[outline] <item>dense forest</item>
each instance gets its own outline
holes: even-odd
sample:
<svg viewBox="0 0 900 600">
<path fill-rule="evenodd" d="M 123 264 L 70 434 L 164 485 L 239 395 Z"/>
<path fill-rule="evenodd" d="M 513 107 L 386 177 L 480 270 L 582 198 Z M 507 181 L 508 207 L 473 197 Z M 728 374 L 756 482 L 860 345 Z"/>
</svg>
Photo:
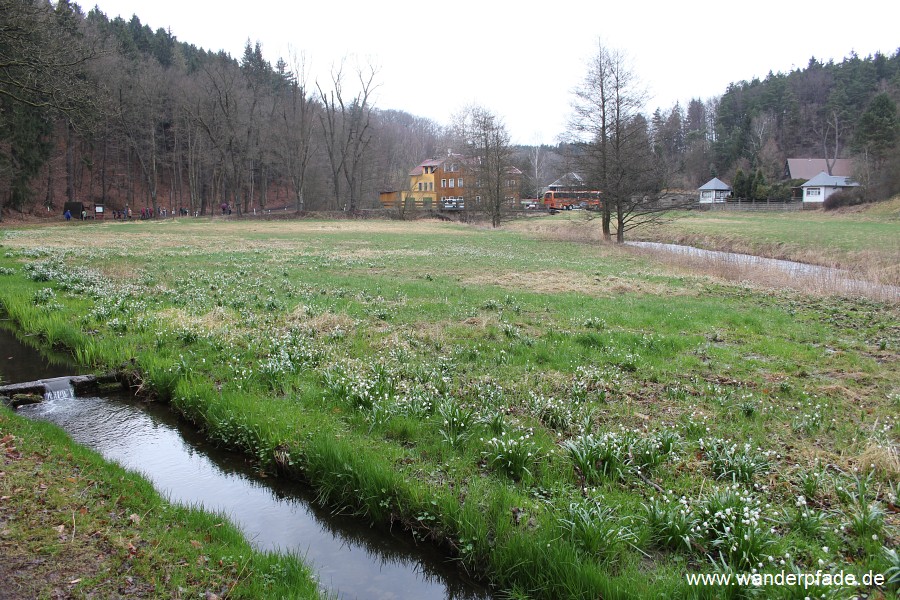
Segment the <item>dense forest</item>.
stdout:
<svg viewBox="0 0 900 600">
<path fill-rule="evenodd" d="M 279 207 L 301 210 L 355 210 L 378 207 L 378 192 L 405 188 L 409 169 L 425 158 L 442 154 L 455 145 L 452 129 L 398 110 L 374 107 L 371 95 L 379 82 L 376 68 L 347 59 L 335 65 L 326 81 L 311 80 L 302 54 L 278 59 L 274 65 L 263 57 L 261 45 L 248 42 L 240 59 L 179 41 L 170 30 L 152 30 L 136 17 L 110 19 L 96 8 L 86 13 L 69 0 L 0 0 L 0 215 L 11 211 L 58 214 L 65 200 L 101 203 L 116 211 L 125 207 L 208 214 L 225 204 L 239 214 Z M 891 55 L 850 56 L 838 63 L 811 59 L 805 68 L 730 85 L 721 97 L 693 101 L 646 114 L 646 126 L 661 177 L 654 185 L 691 190 L 711 177 L 752 180 L 754 197 L 779 197 L 789 192 L 783 169 L 786 157 L 854 158 L 869 200 L 900 192 L 897 103 L 900 98 L 900 49 Z M 512 160 L 524 173 L 522 197 L 535 197 L 541 188 L 577 165 L 577 146 L 562 142 L 556 146 L 513 147 Z"/>
</svg>

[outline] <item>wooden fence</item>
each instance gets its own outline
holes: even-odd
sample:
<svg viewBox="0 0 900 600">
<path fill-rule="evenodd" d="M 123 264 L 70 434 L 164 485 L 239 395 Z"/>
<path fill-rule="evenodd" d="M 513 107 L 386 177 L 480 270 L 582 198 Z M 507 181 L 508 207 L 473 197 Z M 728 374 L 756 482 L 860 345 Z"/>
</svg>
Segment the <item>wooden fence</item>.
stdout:
<svg viewBox="0 0 900 600">
<path fill-rule="evenodd" d="M 699 205 L 700 210 L 721 211 L 793 211 L 802 210 L 805 208 L 802 201 L 758 201 L 754 202 L 750 201 L 729 201 L 724 203 L 704 204 Z"/>
</svg>

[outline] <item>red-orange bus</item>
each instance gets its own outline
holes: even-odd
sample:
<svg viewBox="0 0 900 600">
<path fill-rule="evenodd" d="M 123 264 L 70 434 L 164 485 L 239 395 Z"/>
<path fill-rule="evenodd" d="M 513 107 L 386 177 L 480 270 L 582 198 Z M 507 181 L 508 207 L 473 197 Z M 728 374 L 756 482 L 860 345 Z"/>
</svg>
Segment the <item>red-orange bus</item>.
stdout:
<svg viewBox="0 0 900 600">
<path fill-rule="evenodd" d="M 543 197 L 543 202 L 546 209 L 553 210 L 570 210 L 576 208 L 584 208 L 590 210 L 598 210 L 601 203 L 600 198 L 601 192 L 597 191 L 547 191 Z"/>
</svg>

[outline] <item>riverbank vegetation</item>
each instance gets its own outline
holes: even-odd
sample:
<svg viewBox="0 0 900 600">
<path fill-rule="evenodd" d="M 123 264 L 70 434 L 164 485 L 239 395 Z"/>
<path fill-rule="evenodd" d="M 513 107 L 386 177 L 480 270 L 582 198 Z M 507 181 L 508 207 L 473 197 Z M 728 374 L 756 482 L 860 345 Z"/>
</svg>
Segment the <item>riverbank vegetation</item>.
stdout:
<svg viewBox="0 0 900 600">
<path fill-rule="evenodd" d="M 888 201 L 853 210 L 845 210 L 838 214 L 816 210 L 759 212 L 745 211 L 671 211 L 659 223 L 635 230 L 633 240 L 693 246 L 709 250 L 746 254 L 844 270 L 853 278 L 888 286 L 900 286 L 900 238 L 897 234 L 900 223 L 900 196 Z M 529 219 L 511 222 L 509 228 L 536 236 L 563 241 L 595 242 L 600 239 L 600 227 L 591 214 L 583 212 L 564 213 L 549 219 Z M 738 272 L 732 279 L 740 280 L 744 273 Z M 728 276 L 719 269 L 714 275 Z"/>
<path fill-rule="evenodd" d="M 5 596 L 20 598 L 120 597 L 149 598 L 203 597 L 208 598 L 318 598 L 319 590 L 307 567 L 297 557 L 257 553 L 225 517 L 167 503 L 144 478 L 103 460 L 99 455 L 72 442 L 57 426 L 29 421 L 4 408 L 0 408 L 0 556 L 0 575 Z"/>
<path fill-rule="evenodd" d="M 844 269 L 858 277 L 888 285 L 900 285 L 900 240 L 896 234 L 900 225 L 900 196 L 860 210 L 836 214 L 820 211 L 806 211 L 790 212 L 692 211 L 660 226 L 638 234 L 637 239 L 650 239 L 725 251 L 744 253 Z"/>
<path fill-rule="evenodd" d="M 898 304 L 775 290 L 678 272 L 619 247 L 540 238 L 532 232 L 491 231 L 451 224 L 358 221 L 214 222 L 196 219 L 3 230 L 0 252 L 0 307 L 21 329 L 73 354 L 86 370 L 123 369 L 139 393 L 166 401 L 218 443 L 252 454 L 261 470 L 304 479 L 316 488 L 323 503 L 444 546 L 464 566 L 515 597 L 720 597 L 722 588 L 687 586 L 685 573 L 848 571 L 895 576 L 900 458 L 896 425 L 900 396 Z M 849 588 L 823 587 L 803 594 L 844 594 Z M 891 594 L 897 585 L 884 582 L 877 593 Z M 766 588 L 766 597 L 798 590 Z"/>
</svg>

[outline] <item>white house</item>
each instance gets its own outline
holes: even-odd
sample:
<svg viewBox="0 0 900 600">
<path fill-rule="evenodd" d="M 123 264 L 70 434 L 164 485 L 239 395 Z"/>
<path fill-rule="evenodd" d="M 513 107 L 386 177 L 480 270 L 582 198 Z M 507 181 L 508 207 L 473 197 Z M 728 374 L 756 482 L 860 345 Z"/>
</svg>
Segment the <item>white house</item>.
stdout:
<svg viewBox="0 0 900 600">
<path fill-rule="evenodd" d="M 713 178 L 698 189 L 700 196 L 699 200 L 701 204 L 724 203 L 727 197 L 731 195 L 732 187 L 717 178 Z"/>
<path fill-rule="evenodd" d="M 831 195 L 836 192 L 859 186 L 858 182 L 853 181 L 850 177 L 830 175 L 823 171 L 802 185 L 803 195 L 803 203 L 822 203 Z"/>
</svg>

